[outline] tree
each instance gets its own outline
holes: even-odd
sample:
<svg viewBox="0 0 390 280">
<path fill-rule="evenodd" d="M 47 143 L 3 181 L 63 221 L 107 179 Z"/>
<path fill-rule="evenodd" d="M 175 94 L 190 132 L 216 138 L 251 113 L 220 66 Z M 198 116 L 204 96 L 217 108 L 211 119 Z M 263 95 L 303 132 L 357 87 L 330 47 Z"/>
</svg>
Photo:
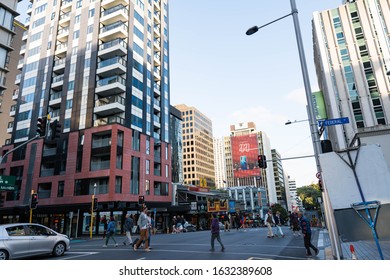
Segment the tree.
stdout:
<svg viewBox="0 0 390 280">
<path fill-rule="evenodd" d="M 300 188 L 297 188 L 297 194 L 301 200 L 304 208 L 307 210 L 318 210 L 320 209 L 320 205 L 318 202 L 318 197 L 321 197 L 322 193 L 318 185 L 313 183 L 312 184 L 308 186 L 304 186 Z"/>
<path fill-rule="evenodd" d="M 279 211 L 281 216 L 284 221 L 287 221 L 289 216 L 287 210 L 280 205 L 281 204 L 276 203 L 271 206 L 271 207 L 273 214 L 276 214 L 277 211 Z"/>
</svg>

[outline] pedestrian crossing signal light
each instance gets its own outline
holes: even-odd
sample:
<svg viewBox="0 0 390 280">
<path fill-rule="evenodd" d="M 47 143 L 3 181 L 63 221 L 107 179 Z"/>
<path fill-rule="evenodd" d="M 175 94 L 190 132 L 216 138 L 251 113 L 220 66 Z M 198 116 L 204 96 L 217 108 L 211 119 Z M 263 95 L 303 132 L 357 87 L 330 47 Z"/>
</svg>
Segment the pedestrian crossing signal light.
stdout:
<svg viewBox="0 0 390 280">
<path fill-rule="evenodd" d="M 258 164 L 260 168 L 265 169 L 267 168 L 266 156 L 264 155 L 258 155 Z"/>
<path fill-rule="evenodd" d="M 47 119 L 47 117 L 40 117 L 39 119 L 38 117 L 37 124 L 37 133 L 38 133 L 40 137 L 42 137 L 46 136 Z"/>
<path fill-rule="evenodd" d="M 38 195 L 37 193 L 33 193 L 31 196 L 30 207 L 32 209 L 36 209 L 38 202 Z"/>
<path fill-rule="evenodd" d="M 144 196 L 139 196 L 139 203 L 138 201 L 139 205 L 143 205 L 144 203 Z"/>
</svg>

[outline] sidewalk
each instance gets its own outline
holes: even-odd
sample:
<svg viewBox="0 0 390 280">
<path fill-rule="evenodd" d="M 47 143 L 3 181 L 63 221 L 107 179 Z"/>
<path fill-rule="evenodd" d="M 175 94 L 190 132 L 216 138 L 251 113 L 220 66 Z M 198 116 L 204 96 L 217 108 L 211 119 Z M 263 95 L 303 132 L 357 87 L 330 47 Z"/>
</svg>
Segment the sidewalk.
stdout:
<svg viewBox="0 0 390 280">
<path fill-rule="evenodd" d="M 357 260 L 381 260 L 378 248 L 373 238 L 372 240 L 365 240 L 350 242 L 341 242 L 341 254 L 344 260 L 352 260 L 352 254 L 350 250 L 350 245 L 353 245 L 355 254 Z M 318 257 L 323 260 L 334 260 L 331 249 L 331 245 L 328 230 L 324 229 L 319 232 L 318 247 L 320 250 Z M 380 238 L 379 243 L 380 247 L 384 260 L 390 260 L 390 240 L 381 240 Z"/>
</svg>

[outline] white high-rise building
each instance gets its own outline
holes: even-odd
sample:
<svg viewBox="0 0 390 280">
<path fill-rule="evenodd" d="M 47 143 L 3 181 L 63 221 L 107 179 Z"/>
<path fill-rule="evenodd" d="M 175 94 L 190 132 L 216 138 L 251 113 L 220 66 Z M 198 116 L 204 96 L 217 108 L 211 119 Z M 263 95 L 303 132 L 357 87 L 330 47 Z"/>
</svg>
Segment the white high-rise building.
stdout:
<svg viewBox="0 0 390 280">
<path fill-rule="evenodd" d="M 390 123 L 390 77 L 386 74 L 390 69 L 390 40 L 389 36 L 390 24 L 390 6 L 388 0 L 359 0 L 350 2 L 333 9 L 314 13 L 313 26 L 315 61 L 319 86 L 323 94 L 325 102 L 325 108 L 328 119 L 334 119 L 348 117 L 349 123 L 342 125 L 327 126 L 327 134 L 332 143 L 334 150 L 342 150 L 354 143 L 354 137 L 359 133 L 387 130 L 385 134 L 389 135 Z"/>
<path fill-rule="evenodd" d="M 225 147 L 223 138 L 214 138 L 213 140 L 214 152 L 214 158 L 215 178 L 216 188 L 218 189 L 226 187 L 226 177 L 227 179 L 226 170 L 225 148 Z"/>
</svg>

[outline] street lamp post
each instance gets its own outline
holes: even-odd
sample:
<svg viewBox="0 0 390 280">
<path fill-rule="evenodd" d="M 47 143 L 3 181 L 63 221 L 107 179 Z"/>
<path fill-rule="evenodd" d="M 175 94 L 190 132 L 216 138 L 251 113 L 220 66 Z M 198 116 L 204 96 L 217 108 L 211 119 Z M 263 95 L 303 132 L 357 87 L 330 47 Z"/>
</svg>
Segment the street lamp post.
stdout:
<svg viewBox="0 0 390 280">
<path fill-rule="evenodd" d="M 310 121 L 307 119 L 303 120 L 298 120 L 292 121 L 288 120 L 285 124 L 286 125 L 288 125 L 301 122 Z"/>
<path fill-rule="evenodd" d="M 304 50 L 298 15 L 298 11 L 296 5 L 295 0 L 290 0 L 291 8 L 291 13 L 259 27 L 255 26 L 247 30 L 246 35 L 251 35 L 255 33 L 263 27 L 280 20 L 288 16 L 292 15 L 293 19 L 301 67 L 307 102 L 307 111 L 311 134 L 318 175 L 321 174 L 321 168 L 319 160 L 319 154 L 321 153 L 320 136 L 318 132 L 315 112 L 312 98 L 312 94 Z M 330 237 L 332 248 L 333 256 L 341 260 L 341 250 L 340 241 L 338 237 L 337 229 L 326 186 L 323 183 L 323 197 L 325 213 L 328 221 L 327 225 L 329 226 Z"/>
</svg>

